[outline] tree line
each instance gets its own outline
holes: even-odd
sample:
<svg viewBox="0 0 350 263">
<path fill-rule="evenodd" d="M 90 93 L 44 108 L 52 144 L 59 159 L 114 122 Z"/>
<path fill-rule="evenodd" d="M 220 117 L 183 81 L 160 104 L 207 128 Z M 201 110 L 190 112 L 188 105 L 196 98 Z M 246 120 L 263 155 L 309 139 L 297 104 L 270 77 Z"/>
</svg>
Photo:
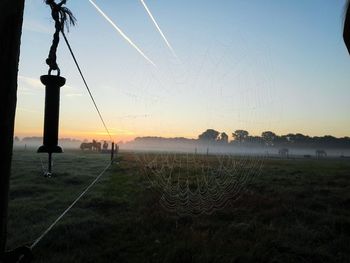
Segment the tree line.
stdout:
<svg viewBox="0 0 350 263">
<path fill-rule="evenodd" d="M 260 145 L 273 147 L 276 146 L 314 146 L 321 145 L 327 147 L 350 147 L 350 137 L 344 137 L 338 138 L 330 135 L 320 136 L 310 136 L 299 133 L 295 134 L 291 133 L 284 135 L 278 135 L 271 131 L 266 131 L 262 132 L 260 136 L 254 136 L 250 135 L 248 131 L 244 130 L 236 130 L 231 133 L 231 141 L 229 135 L 224 132 L 220 132 L 216 130 L 212 129 L 208 129 L 198 136 L 198 140 L 205 142 L 228 144 L 243 145 Z"/>
</svg>

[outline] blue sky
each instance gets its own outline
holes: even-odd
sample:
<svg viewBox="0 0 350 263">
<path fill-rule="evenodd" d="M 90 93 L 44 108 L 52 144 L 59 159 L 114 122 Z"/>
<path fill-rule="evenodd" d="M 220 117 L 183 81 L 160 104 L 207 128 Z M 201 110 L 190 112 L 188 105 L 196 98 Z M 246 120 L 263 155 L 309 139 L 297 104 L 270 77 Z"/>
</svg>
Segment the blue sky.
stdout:
<svg viewBox="0 0 350 263">
<path fill-rule="evenodd" d="M 66 2 L 78 20 L 78 25 L 70 30 L 68 37 L 103 115 L 115 138 L 126 140 L 142 135 L 195 137 L 205 129 L 212 128 L 229 133 L 237 129 L 246 129 L 255 135 L 267 130 L 272 130 L 280 134 L 296 132 L 312 135 L 350 136 L 349 108 L 350 90 L 350 58 L 342 40 L 342 24 L 345 0 L 288 1 L 284 0 L 217 1 L 191 0 L 164 1 L 144 0 L 176 53 L 177 58 L 171 53 L 139 0 L 122 0 L 118 1 L 96 0 L 96 4 L 128 35 L 157 66 L 152 66 L 132 47 L 127 43 L 87 0 Z M 41 0 L 26 0 L 21 52 L 16 133 L 21 136 L 41 135 L 43 123 L 44 90 L 38 81 L 39 77 L 47 72 L 46 60 L 54 27 L 48 7 Z M 67 77 L 67 87 L 62 87 L 61 108 L 61 137 L 104 138 L 104 131 L 65 45 L 62 40 L 59 47 L 58 58 L 62 76 Z"/>
</svg>

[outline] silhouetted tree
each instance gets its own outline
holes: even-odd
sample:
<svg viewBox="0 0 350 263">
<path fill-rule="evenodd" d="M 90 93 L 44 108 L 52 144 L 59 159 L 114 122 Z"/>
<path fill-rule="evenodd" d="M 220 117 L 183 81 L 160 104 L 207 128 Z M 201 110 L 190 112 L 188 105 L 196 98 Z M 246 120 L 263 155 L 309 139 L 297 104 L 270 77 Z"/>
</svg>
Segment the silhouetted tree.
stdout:
<svg viewBox="0 0 350 263">
<path fill-rule="evenodd" d="M 263 140 L 260 136 L 248 136 L 247 138 L 247 142 L 249 142 L 251 144 L 263 144 L 264 141 Z"/>
<path fill-rule="evenodd" d="M 282 135 L 280 136 L 276 135 L 275 142 L 277 144 L 288 144 L 289 142 L 289 137 L 286 135 Z"/>
<path fill-rule="evenodd" d="M 198 136 L 198 139 L 202 141 L 215 141 L 217 140 L 220 133 L 217 131 L 213 129 L 207 129 L 207 130 Z"/>
<path fill-rule="evenodd" d="M 311 137 L 301 134 L 302 133 L 297 133 L 296 135 L 295 133 L 294 140 L 295 142 L 302 143 L 306 143 L 309 139 Z"/>
<path fill-rule="evenodd" d="M 287 138 L 286 139 L 289 143 L 293 143 L 294 141 L 294 134 L 290 133 L 286 135 L 283 135 Z"/>
<path fill-rule="evenodd" d="M 241 143 L 247 140 L 248 136 L 249 136 L 249 132 L 245 130 L 236 130 L 233 134 L 232 132 L 232 136 L 234 140 L 239 142 Z"/>
<path fill-rule="evenodd" d="M 228 135 L 224 132 L 222 132 L 218 138 L 218 140 L 217 138 L 218 142 L 226 144 L 228 143 Z"/>
<path fill-rule="evenodd" d="M 266 145 L 271 146 L 273 146 L 276 138 L 277 137 L 275 133 L 271 131 L 265 131 L 264 133 L 263 131 L 261 136 Z"/>
<path fill-rule="evenodd" d="M 265 145 L 282 148 L 297 147 L 316 147 L 320 149 L 324 147 L 350 148 L 350 138 L 348 137 L 339 138 L 329 135 L 320 137 L 316 136 L 312 137 L 300 133 L 294 134 L 290 133 L 286 135 L 277 136 L 273 131 L 266 131 L 261 134 L 261 136 L 249 136 L 248 131 L 242 130 L 238 130 L 232 134 L 235 139 L 229 143 L 234 144 L 239 143 L 246 146 L 258 146 Z M 195 139 L 189 139 L 181 137 L 169 138 L 147 136 L 145 137 L 136 137 L 134 140 L 135 143 L 149 144 L 161 142 L 178 143 L 192 143 L 199 142 Z M 228 143 L 228 136 L 225 132 L 219 133 L 217 130 L 209 129 L 198 136 L 200 141 L 223 143 Z M 23 137 L 22 142 L 33 142 L 43 139 L 40 137 Z"/>
</svg>

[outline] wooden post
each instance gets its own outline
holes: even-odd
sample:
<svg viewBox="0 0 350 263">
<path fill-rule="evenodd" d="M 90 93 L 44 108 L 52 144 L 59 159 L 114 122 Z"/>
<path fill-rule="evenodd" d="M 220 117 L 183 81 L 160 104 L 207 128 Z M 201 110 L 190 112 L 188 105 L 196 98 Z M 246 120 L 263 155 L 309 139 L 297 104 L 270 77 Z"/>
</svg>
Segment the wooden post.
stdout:
<svg viewBox="0 0 350 263">
<path fill-rule="evenodd" d="M 114 158 L 114 154 L 115 146 L 114 142 L 112 142 L 111 155 L 111 162 L 113 162 Z"/>
<path fill-rule="evenodd" d="M 343 37 L 349 53 L 350 55 L 350 0 L 348 0 L 347 3 L 346 9 L 346 13 L 344 23 Z"/>
<path fill-rule="evenodd" d="M 0 96 L 1 100 L 0 107 L 0 190 L 0 252 L 4 252 L 6 245 L 7 223 L 8 195 L 9 189 L 9 182 L 11 166 L 14 131 L 14 125 L 17 95 L 17 83 L 18 67 L 20 48 L 20 41 L 22 28 L 24 4 L 24 0 L 6 0 L 1 2 L 0 7 L 1 12 L 0 21 L 0 77 L 1 81 L 0 88 Z"/>
</svg>

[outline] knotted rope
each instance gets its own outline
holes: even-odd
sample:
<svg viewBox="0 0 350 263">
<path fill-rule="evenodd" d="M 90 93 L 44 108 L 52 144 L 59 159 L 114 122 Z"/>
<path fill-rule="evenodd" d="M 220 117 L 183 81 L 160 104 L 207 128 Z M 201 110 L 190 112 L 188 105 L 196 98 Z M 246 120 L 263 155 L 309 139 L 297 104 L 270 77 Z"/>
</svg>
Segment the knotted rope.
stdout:
<svg viewBox="0 0 350 263">
<path fill-rule="evenodd" d="M 59 33 L 64 31 L 65 26 L 69 31 L 69 25 L 75 25 L 76 19 L 72 13 L 69 9 L 63 6 L 67 0 L 63 0 L 58 4 L 53 0 L 45 0 L 45 3 L 50 6 L 51 10 L 51 15 L 55 23 L 55 31 L 53 35 L 53 39 L 52 43 L 46 63 L 49 67 L 49 76 L 52 70 L 57 71 L 60 76 L 60 70 L 56 60 L 57 58 L 56 54 L 59 41 Z"/>
</svg>

